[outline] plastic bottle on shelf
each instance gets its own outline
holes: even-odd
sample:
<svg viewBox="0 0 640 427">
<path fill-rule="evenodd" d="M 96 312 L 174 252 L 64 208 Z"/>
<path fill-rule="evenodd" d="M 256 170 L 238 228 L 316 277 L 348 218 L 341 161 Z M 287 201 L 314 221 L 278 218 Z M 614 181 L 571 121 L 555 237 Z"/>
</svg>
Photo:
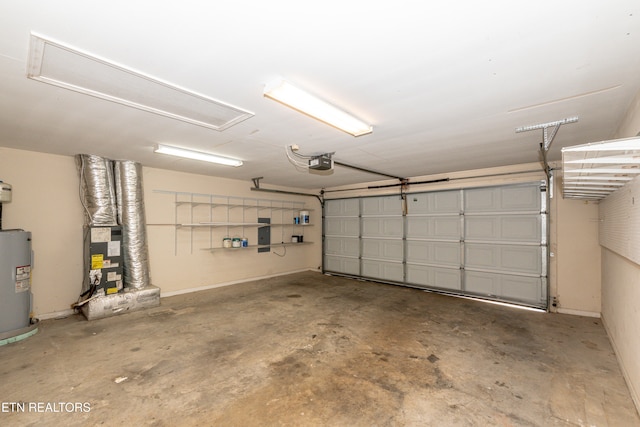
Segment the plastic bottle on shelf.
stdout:
<svg viewBox="0 0 640 427">
<path fill-rule="evenodd" d="M 310 223 L 309 218 L 309 211 L 303 211 L 305 210 L 301 211 L 300 212 L 299 216 L 300 220 L 299 220 L 302 225 L 307 225 Z"/>
</svg>

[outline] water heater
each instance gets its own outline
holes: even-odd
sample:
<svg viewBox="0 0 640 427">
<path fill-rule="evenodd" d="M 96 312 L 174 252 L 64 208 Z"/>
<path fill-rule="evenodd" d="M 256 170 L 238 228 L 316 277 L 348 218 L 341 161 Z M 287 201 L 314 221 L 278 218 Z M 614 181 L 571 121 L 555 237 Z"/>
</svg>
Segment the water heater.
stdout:
<svg viewBox="0 0 640 427">
<path fill-rule="evenodd" d="M 0 253 L 4 255 L 0 256 L 0 344 L 5 344 L 33 334 L 36 330 L 31 323 L 32 300 L 31 285 L 32 251 L 31 246 L 31 233 L 23 230 L 16 229 L 12 230 L 0 230 Z"/>
</svg>

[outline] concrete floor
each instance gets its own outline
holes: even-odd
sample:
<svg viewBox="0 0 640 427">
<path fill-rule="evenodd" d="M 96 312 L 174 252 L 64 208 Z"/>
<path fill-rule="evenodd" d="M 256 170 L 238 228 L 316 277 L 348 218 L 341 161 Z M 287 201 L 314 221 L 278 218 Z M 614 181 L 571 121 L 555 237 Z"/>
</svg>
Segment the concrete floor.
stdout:
<svg viewBox="0 0 640 427">
<path fill-rule="evenodd" d="M 162 299 L 161 307 L 90 322 L 79 316 L 41 322 L 39 332 L 26 340 L 0 347 L 0 426 L 87 425 L 314 426 L 638 426 L 639 418 L 600 320 L 583 317 L 537 313 L 423 292 L 418 290 L 371 283 L 307 272 Z"/>
</svg>

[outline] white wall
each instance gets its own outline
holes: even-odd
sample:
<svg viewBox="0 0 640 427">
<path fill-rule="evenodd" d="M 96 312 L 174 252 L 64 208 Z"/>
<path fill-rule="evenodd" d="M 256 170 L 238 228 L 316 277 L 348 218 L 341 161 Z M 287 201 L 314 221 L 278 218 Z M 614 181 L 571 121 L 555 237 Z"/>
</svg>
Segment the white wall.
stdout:
<svg viewBox="0 0 640 427">
<path fill-rule="evenodd" d="M 0 148 L 0 179 L 12 185 L 13 201 L 3 205 L 3 229 L 21 228 L 32 232 L 32 248 L 35 254 L 32 276 L 32 291 L 34 295 L 34 311 L 36 315 L 69 310 L 72 303 L 76 301 L 81 290 L 82 276 L 82 236 L 83 216 L 78 194 L 79 181 L 73 157 L 51 155 L 4 148 Z"/>
<path fill-rule="evenodd" d="M 602 253 L 603 269 L 602 275 L 603 291 L 603 321 L 635 403 L 640 410 L 640 278 L 640 266 L 617 254 L 603 247 Z"/>
<path fill-rule="evenodd" d="M 552 251 L 554 255 L 551 264 L 556 276 L 553 282 L 552 293 L 556 298 L 557 308 L 559 313 L 600 317 L 601 309 L 601 256 L 598 241 L 598 204 L 593 202 L 561 198 L 561 179 L 555 179 L 557 185 L 552 207 L 551 220 L 556 236 L 552 241 Z"/>
<path fill-rule="evenodd" d="M 166 226 L 148 226 L 148 232 L 152 283 L 160 287 L 164 295 L 177 293 L 261 277 L 308 269 L 317 270 L 321 263 L 321 210 L 317 199 L 249 191 L 252 183 L 149 168 L 143 168 L 147 223 L 168 223 L 174 220 L 173 196 L 154 192 L 162 190 L 272 199 L 303 200 L 312 208 L 312 222 L 316 224 L 305 231 L 305 240 L 317 243 L 313 245 L 287 248 L 286 256 L 280 257 L 272 253 L 234 253 L 217 251 L 212 253 L 201 249 L 208 246 L 208 236 L 198 235 L 191 252 L 189 237 L 179 234 L 177 254 L 175 248 L 175 228 Z M 37 153 L 0 147 L 0 178 L 14 186 L 14 201 L 4 206 L 4 228 L 22 228 L 33 232 L 33 246 L 36 256 L 32 287 L 35 313 L 42 317 L 69 310 L 71 304 L 77 300 L 82 280 L 82 210 L 78 195 L 78 178 L 74 158 Z M 551 296 L 559 296 L 561 308 L 580 314 L 599 313 L 598 250 L 592 251 L 596 237 L 593 206 L 577 202 L 563 203 L 556 192 L 557 207 L 551 206 L 551 225 L 556 224 L 557 236 L 552 235 L 551 244 L 555 254 L 551 266 Z M 452 181 L 412 187 L 411 192 L 475 186 L 497 185 L 542 179 L 540 164 L 534 163 L 493 169 L 455 172 L 446 175 Z M 328 193 L 327 197 L 381 194 L 384 190 Z M 413 181 L 443 178 L 439 176 L 416 177 Z M 285 249 L 273 247 L 274 252 L 283 254 Z M 248 230 L 249 237 L 253 239 L 255 231 Z M 278 232 L 274 226 L 273 241 Z"/>
<path fill-rule="evenodd" d="M 640 266 L 617 253 L 602 247 L 602 312 L 603 322 L 614 348 L 637 408 L 640 409 Z M 623 138 L 636 136 L 640 130 L 640 91 L 632 103 L 617 132 L 615 138 Z M 633 202 L 633 197 L 637 198 L 638 194 L 628 191 L 628 185 L 623 188 L 625 194 L 616 202 L 630 206 Z M 633 211 L 629 211 L 636 219 L 640 219 L 639 213 Z M 630 234 L 640 232 L 640 230 L 627 230 Z M 635 181 L 631 186 L 638 187 L 637 177 Z M 640 221 L 630 221 L 630 224 L 638 224 Z"/>
<path fill-rule="evenodd" d="M 315 244 L 301 246 L 273 247 L 270 253 L 257 253 L 256 249 L 243 250 L 211 251 L 203 250 L 210 246 L 221 246 L 221 240 L 225 235 L 249 238 L 249 244 L 257 244 L 257 227 L 233 228 L 227 229 L 191 228 L 177 229 L 177 247 L 175 227 L 147 225 L 148 232 L 152 283 L 160 287 L 163 295 L 173 294 L 196 288 L 206 288 L 216 285 L 308 269 L 320 271 L 321 261 L 321 207 L 317 198 L 250 191 L 253 183 L 149 168 L 144 168 L 145 203 L 148 224 L 174 223 L 175 217 L 174 195 L 161 193 L 156 190 L 218 195 L 275 200 L 291 200 L 304 202 L 306 207 L 312 209 L 310 213 L 312 226 L 304 228 L 304 240 Z M 298 234 L 302 228 L 271 226 L 271 243 L 290 241 L 293 233 Z M 260 211 L 260 216 L 271 217 L 273 223 L 293 223 L 292 211 L 286 211 L 265 209 Z M 256 209 L 246 209 L 244 221 L 242 217 L 243 208 L 234 208 L 229 211 L 231 222 L 256 222 Z M 213 222 L 226 221 L 227 208 L 221 206 L 213 211 Z M 184 222 L 188 217 L 191 206 L 181 204 L 178 222 Z M 211 207 L 203 205 L 195 208 L 194 214 L 204 219 Z M 180 200 L 186 200 L 190 195 L 184 194 Z M 207 200 L 201 197 L 195 200 Z M 281 206 L 275 201 L 274 206 Z M 261 205 L 269 204 L 261 201 Z"/>
<path fill-rule="evenodd" d="M 83 217 L 78 188 L 79 180 L 74 158 L 5 148 L 0 147 L 0 179 L 13 186 L 13 201 L 3 205 L 3 229 L 21 228 L 32 232 L 35 261 L 32 279 L 32 291 L 34 295 L 34 312 L 36 317 L 47 318 L 69 313 L 71 306 L 78 298 L 82 285 L 82 241 Z M 201 250 L 204 242 L 197 240 L 191 253 L 189 243 L 182 240 L 177 256 L 175 250 L 174 227 L 149 226 L 148 231 L 151 283 L 160 287 L 163 295 L 177 293 L 290 272 L 309 269 L 317 270 L 321 264 L 321 209 L 316 198 L 254 192 L 249 190 L 253 183 L 149 168 L 143 168 L 143 176 L 147 222 L 173 222 L 174 203 L 172 197 L 153 191 L 165 190 L 270 199 L 301 200 L 313 209 L 312 220 L 316 225 L 305 230 L 305 239 L 317 244 L 288 248 L 284 257 L 269 253 L 257 253 L 255 249 L 242 252 L 212 252 Z M 283 255 L 284 249 L 274 247 L 273 251 Z M 273 242 L 277 233 L 274 226 L 272 232 Z"/>
</svg>

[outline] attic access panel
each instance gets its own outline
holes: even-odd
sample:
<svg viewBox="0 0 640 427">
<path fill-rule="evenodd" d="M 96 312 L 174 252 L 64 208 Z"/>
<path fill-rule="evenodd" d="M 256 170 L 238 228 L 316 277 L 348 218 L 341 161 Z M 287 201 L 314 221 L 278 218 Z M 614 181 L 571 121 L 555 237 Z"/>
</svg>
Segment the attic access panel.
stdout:
<svg viewBox="0 0 640 427">
<path fill-rule="evenodd" d="M 255 115 L 248 111 L 143 74 L 115 63 L 47 39 L 31 34 L 27 71 L 28 78 L 149 112 L 193 124 L 220 131 L 224 130 Z"/>
<path fill-rule="evenodd" d="M 563 179 L 563 197 L 568 198 L 590 200 L 600 200 L 617 190 L 640 174 L 640 137 L 621 139 L 594 143 L 562 148 Z"/>
</svg>

